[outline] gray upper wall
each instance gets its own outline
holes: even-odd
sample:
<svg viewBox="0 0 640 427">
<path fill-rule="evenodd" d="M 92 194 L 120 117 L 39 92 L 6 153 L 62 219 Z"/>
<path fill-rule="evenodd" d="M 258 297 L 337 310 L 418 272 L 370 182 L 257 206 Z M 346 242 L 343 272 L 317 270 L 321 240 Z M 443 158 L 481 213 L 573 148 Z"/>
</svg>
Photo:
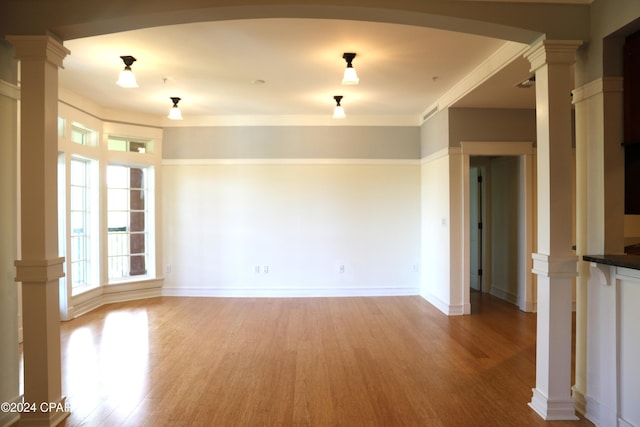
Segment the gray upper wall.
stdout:
<svg viewBox="0 0 640 427">
<path fill-rule="evenodd" d="M 0 39 L 0 80 L 8 82 L 12 84 L 17 84 L 17 62 L 14 58 L 14 52 L 13 48 L 9 43 L 4 40 Z"/>
<path fill-rule="evenodd" d="M 336 158 L 353 159 L 420 159 L 420 128 L 416 126 L 248 126 L 244 127 L 187 127 L 165 128 L 163 134 L 163 159 L 254 159 Z"/>
<path fill-rule="evenodd" d="M 640 0 L 598 0 L 591 3 L 590 24 L 590 37 L 579 50 L 577 57 L 578 63 L 576 79 L 576 86 L 580 87 L 601 77 L 621 77 L 623 60 L 622 53 L 625 38 L 635 32 L 640 30 Z"/>
<path fill-rule="evenodd" d="M 445 109 L 434 115 L 421 125 L 421 156 L 424 158 L 444 148 L 448 147 L 449 125 L 449 110 Z"/>
<path fill-rule="evenodd" d="M 536 142 L 536 111 L 524 109 L 485 109 L 463 108 L 449 108 L 439 112 L 421 125 L 421 157 L 426 157 L 442 149 L 449 147 L 460 147 L 462 141 L 521 141 Z"/>
<path fill-rule="evenodd" d="M 461 141 L 521 141 L 536 142 L 536 109 L 484 109 L 450 108 L 449 113 L 449 147 L 460 147 Z"/>
</svg>

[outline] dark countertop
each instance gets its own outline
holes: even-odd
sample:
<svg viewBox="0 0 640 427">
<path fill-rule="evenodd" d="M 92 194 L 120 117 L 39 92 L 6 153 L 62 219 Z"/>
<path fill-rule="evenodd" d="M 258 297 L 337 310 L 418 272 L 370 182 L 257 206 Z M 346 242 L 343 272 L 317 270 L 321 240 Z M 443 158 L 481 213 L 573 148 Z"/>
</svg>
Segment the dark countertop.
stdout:
<svg viewBox="0 0 640 427">
<path fill-rule="evenodd" d="M 583 260 L 587 261 L 592 262 L 614 266 L 623 267 L 633 269 L 640 270 L 640 255 L 584 255 Z"/>
</svg>

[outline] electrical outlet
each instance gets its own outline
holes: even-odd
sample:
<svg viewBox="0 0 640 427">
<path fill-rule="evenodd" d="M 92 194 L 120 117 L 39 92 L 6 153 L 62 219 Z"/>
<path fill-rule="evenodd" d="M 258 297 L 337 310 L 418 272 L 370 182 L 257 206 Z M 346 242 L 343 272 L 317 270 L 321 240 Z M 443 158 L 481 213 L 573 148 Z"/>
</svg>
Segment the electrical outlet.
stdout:
<svg viewBox="0 0 640 427">
<path fill-rule="evenodd" d="M 254 270 L 255 273 L 260 273 L 261 269 L 260 265 L 255 265 Z"/>
<path fill-rule="evenodd" d="M 263 267 L 263 271 L 265 274 L 269 273 L 269 267 L 268 265 Z"/>
<path fill-rule="evenodd" d="M 340 273 L 345 273 L 345 267 L 344 265 L 340 265 L 339 270 Z"/>
</svg>

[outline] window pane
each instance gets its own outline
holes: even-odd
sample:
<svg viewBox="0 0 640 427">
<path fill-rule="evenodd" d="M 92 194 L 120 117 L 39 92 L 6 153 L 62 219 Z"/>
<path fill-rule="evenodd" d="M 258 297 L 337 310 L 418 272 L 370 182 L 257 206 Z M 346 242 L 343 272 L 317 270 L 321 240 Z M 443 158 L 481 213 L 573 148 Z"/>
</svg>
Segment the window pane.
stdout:
<svg viewBox="0 0 640 427">
<path fill-rule="evenodd" d="M 71 212 L 70 216 L 71 228 L 71 235 L 82 235 L 86 234 L 87 230 L 85 229 L 86 225 L 85 223 L 86 217 L 86 212 Z"/>
<path fill-rule="evenodd" d="M 108 142 L 108 150 L 113 151 L 127 151 L 127 141 L 123 140 L 115 139 L 109 139 Z"/>
<path fill-rule="evenodd" d="M 129 168 L 122 166 L 109 166 L 107 170 L 107 184 L 108 188 L 129 188 Z"/>
<path fill-rule="evenodd" d="M 70 184 L 78 186 L 85 186 L 87 179 L 87 167 L 86 162 L 78 160 L 71 160 L 71 180 Z"/>
<path fill-rule="evenodd" d="M 109 211 L 124 211 L 128 210 L 130 193 L 129 189 L 120 188 L 116 189 L 108 189 L 108 202 L 107 207 Z"/>
<path fill-rule="evenodd" d="M 147 198 L 146 177 L 147 169 L 121 166 L 108 166 L 108 200 L 107 204 L 108 212 L 108 251 L 109 279 L 118 279 L 147 274 L 149 237 L 146 231 L 147 219 Z"/>
<path fill-rule="evenodd" d="M 145 212 L 130 212 L 130 232 L 138 232 L 145 231 L 145 216 L 146 216 Z"/>
<path fill-rule="evenodd" d="M 107 226 L 109 232 L 124 232 L 128 231 L 128 212 L 108 212 Z"/>
<path fill-rule="evenodd" d="M 86 207 L 85 200 L 87 189 L 84 187 L 78 187 L 72 186 L 70 190 L 71 190 L 71 211 L 84 211 Z"/>
<path fill-rule="evenodd" d="M 91 264 L 91 260 L 97 258 L 97 254 L 92 254 L 93 250 L 97 252 L 98 248 L 91 245 L 91 239 L 92 231 L 91 218 L 95 216 L 94 212 L 97 208 L 97 202 L 90 199 L 92 193 L 91 187 L 98 184 L 90 179 L 94 161 L 73 157 L 70 162 L 70 182 L 67 190 L 69 195 L 70 211 L 65 214 L 69 220 L 69 228 L 67 232 L 70 236 L 68 252 L 69 261 L 67 274 L 72 287 L 72 295 L 83 289 L 88 289 L 90 285 L 98 286 L 98 263 Z M 75 134 L 76 142 L 79 142 L 78 134 L 91 135 L 91 130 L 72 128 L 72 134 Z"/>
<path fill-rule="evenodd" d="M 85 247 L 86 240 L 84 236 L 71 236 L 71 252 L 72 262 L 86 259 L 86 245 Z"/>
<path fill-rule="evenodd" d="M 71 264 L 72 276 L 72 286 L 76 286 L 83 285 L 87 283 L 87 277 L 86 275 L 87 271 L 85 262 L 74 262 Z"/>
</svg>

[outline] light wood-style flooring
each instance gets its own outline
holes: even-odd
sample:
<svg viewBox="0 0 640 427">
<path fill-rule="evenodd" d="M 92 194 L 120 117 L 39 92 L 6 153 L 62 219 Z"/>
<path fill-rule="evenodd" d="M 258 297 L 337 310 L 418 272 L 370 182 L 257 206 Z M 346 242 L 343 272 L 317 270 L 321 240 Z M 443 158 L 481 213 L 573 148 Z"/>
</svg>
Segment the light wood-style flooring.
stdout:
<svg viewBox="0 0 640 427">
<path fill-rule="evenodd" d="M 545 422 L 527 406 L 535 383 L 535 314 L 522 313 L 514 306 L 490 296 L 474 294 L 473 315 L 448 318 L 419 296 L 392 297 L 269 299 L 201 298 L 159 298 L 108 305 L 62 325 L 63 391 L 73 408 L 65 426 L 454 426 L 593 426 L 589 421 Z"/>
</svg>

